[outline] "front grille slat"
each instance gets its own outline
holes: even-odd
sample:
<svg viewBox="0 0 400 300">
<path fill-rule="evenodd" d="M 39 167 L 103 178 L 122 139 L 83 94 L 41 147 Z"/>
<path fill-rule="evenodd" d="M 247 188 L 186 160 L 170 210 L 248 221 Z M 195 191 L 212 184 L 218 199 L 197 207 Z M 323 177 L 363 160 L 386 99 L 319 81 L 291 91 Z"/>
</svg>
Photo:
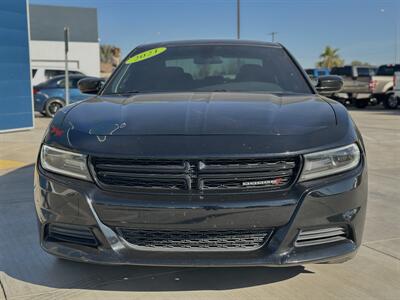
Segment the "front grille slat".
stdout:
<svg viewBox="0 0 400 300">
<path fill-rule="evenodd" d="M 218 231 L 214 230 L 200 231 L 178 230 L 146 230 L 126 228 L 117 228 L 116 230 L 121 237 L 134 247 L 147 250 L 158 250 L 162 251 L 169 250 L 196 251 L 248 251 L 255 250 L 261 247 L 266 243 L 272 232 L 272 229 L 262 230 L 224 230 Z"/>
<path fill-rule="evenodd" d="M 223 178 L 229 180 L 229 179 L 241 177 L 239 178 L 248 178 L 252 179 L 263 178 L 284 177 L 289 177 L 293 175 L 293 171 L 292 169 L 290 170 L 284 170 L 268 172 L 243 172 L 239 174 L 235 173 L 225 173 L 207 174 L 203 174 L 199 176 L 202 178 L 216 178 L 214 179 Z"/>
<path fill-rule="evenodd" d="M 274 171 L 288 169 L 292 169 L 296 166 L 294 161 L 283 161 L 269 162 L 253 160 L 244 159 L 237 162 L 231 160 L 221 161 L 223 160 L 215 161 L 206 161 L 199 164 L 199 173 L 205 173 L 212 172 L 210 173 L 227 172 L 246 172 L 247 170 L 254 171 Z"/>
<path fill-rule="evenodd" d="M 185 170 L 185 166 L 180 167 L 174 166 L 159 165 L 147 166 L 131 164 L 123 165 L 101 164 L 97 164 L 97 168 L 98 168 L 105 171 L 109 171 L 120 170 L 126 172 L 147 173 L 157 172 L 174 173 L 181 173 Z"/>
<path fill-rule="evenodd" d="M 160 159 L 134 159 L 91 157 L 91 167 L 97 183 L 105 190 L 134 190 L 143 191 L 147 190 L 156 191 L 169 190 L 185 192 L 190 190 L 195 192 L 208 191 L 207 192 L 256 189 L 273 190 L 288 188 L 294 181 L 300 168 L 300 157 L 282 158 L 249 158 L 227 159 L 194 159 L 182 160 Z"/>
<path fill-rule="evenodd" d="M 301 230 L 295 242 L 295 246 L 298 247 L 312 246 L 342 241 L 348 239 L 348 233 L 345 227 L 330 227 L 329 228 Z"/>
<path fill-rule="evenodd" d="M 97 246 L 98 244 L 97 240 L 91 230 L 82 226 L 66 225 L 58 224 L 60 225 L 50 224 L 47 227 L 47 239 L 52 240 L 66 242 L 75 243 L 90 246 Z"/>
</svg>

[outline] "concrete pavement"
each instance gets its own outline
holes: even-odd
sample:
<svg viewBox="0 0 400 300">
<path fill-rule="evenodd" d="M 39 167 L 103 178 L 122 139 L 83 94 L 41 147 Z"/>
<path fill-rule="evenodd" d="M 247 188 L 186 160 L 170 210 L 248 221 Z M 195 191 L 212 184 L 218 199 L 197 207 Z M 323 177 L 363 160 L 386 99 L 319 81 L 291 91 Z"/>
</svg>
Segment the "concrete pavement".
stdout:
<svg viewBox="0 0 400 300">
<path fill-rule="evenodd" d="M 363 133 L 367 149 L 369 169 L 369 199 L 366 226 L 363 245 L 355 258 L 343 264 L 333 265 L 309 265 L 291 268 L 176 268 L 154 267 L 114 267 L 83 264 L 59 260 L 43 252 L 38 245 L 32 192 L 33 178 L 33 163 L 37 154 L 37 148 L 49 119 L 36 118 L 36 130 L 0 135 L 0 299 L 189 299 L 353 299 L 400 299 L 400 196 L 399 189 L 400 167 L 400 110 L 388 111 L 377 108 L 363 110 L 352 110 L 351 114 Z M 15 162 L 15 166 L 4 161 Z"/>
</svg>

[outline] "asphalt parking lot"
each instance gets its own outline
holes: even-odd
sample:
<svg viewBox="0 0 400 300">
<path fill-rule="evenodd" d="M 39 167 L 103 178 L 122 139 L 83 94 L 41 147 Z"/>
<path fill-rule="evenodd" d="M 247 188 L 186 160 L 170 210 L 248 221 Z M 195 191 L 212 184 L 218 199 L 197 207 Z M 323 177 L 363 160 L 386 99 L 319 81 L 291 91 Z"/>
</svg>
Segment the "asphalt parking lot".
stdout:
<svg viewBox="0 0 400 300">
<path fill-rule="evenodd" d="M 333 265 L 322 264 L 288 268 L 176 268 L 154 267 L 114 267 L 83 264 L 59 260 L 42 251 L 38 243 L 33 198 L 33 166 L 40 140 L 50 119 L 36 117 L 36 130 L 0 135 L 0 299 L 126 299 L 302 299 L 400 299 L 400 110 L 390 111 L 379 108 L 370 108 L 365 110 L 352 110 L 351 114 L 362 132 L 367 149 L 369 172 L 369 199 L 365 232 L 362 246 L 354 259 L 343 264 Z"/>
</svg>

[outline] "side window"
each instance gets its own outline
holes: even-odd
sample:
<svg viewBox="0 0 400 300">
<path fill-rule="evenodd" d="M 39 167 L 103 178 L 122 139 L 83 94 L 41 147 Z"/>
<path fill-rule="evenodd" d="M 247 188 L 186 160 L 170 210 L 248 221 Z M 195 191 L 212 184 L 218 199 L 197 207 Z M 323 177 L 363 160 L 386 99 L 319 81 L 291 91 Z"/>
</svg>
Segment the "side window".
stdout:
<svg viewBox="0 0 400 300">
<path fill-rule="evenodd" d="M 33 79 L 36 73 L 37 73 L 37 69 L 32 69 L 32 77 Z"/>
<path fill-rule="evenodd" d="M 82 72 L 78 71 L 69 71 L 69 74 L 74 75 L 84 75 Z"/>
<path fill-rule="evenodd" d="M 47 79 L 51 79 L 52 78 L 59 75 L 64 75 L 65 73 L 65 71 L 63 70 L 55 70 L 47 69 L 49 70 L 45 70 L 45 76 Z"/>
<path fill-rule="evenodd" d="M 370 75 L 370 69 L 365 67 L 359 67 L 361 68 L 357 68 L 358 76 L 361 77 L 369 77 Z"/>
<path fill-rule="evenodd" d="M 65 79 L 61 79 L 63 80 L 59 80 L 57 83 L 57 87 L 60 88 L 65 88 Z M 73 87 L 74 81 L 75 79 L 70 79 L 69 82 L 69 88 L 75 88 Z M 77 80 L 76 82 L 76 87 L 77 85 Z"/>
<path fill-rule="evenodd" d="M 72 88 L 77 89 L 78 87 L 78 82 L 83 78 L 80 77 L 76 78 L 70 79 L 70 88 Z"/>
</svg>

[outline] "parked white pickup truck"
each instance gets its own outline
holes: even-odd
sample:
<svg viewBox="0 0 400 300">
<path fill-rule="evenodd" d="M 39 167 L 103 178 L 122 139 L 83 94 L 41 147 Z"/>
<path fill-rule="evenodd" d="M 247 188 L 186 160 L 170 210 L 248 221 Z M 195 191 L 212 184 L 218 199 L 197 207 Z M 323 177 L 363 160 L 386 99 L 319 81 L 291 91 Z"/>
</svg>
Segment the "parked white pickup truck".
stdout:
<svg viewBox="0 0 400 300">
<path fill-rule="evenodd" d="M 400 71 L 400 64 L 393 65 L 392 63 L 388 65 L 382 65 L 377 69 L 376 75 L 372 76 L 369 84 L 373 99 L 374 97 L 378 103 L 382 103 L 385 108 L 389 109 L 393 109 L 397 108 L 398 104 L 399 104 L 397 99 L 394 95 L 394 77 L 395 73 Z"/>
</svg>

